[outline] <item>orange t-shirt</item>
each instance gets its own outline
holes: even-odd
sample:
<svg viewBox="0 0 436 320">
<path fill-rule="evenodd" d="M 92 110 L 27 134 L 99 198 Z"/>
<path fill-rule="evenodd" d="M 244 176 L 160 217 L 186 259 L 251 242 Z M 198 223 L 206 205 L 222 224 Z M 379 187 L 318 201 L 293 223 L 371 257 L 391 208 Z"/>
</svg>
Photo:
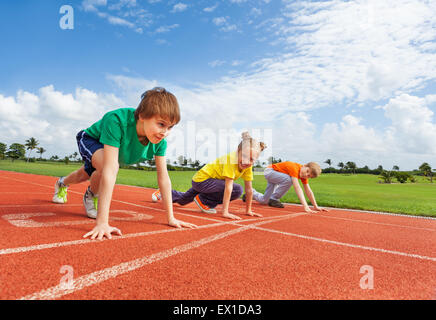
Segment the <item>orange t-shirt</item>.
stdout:
<svg viewBox="0 0 436 320">
<path fill-rule="evenodd" d="M 308 184 L 308 179 L 303 179 L 299 177 L 300 170 L 302 166 L 301 164 L 296 163 L 288 161 L 284 162 L 283 162 L 270 165 L 269 168 L 273 168 L 274 170 L 279 172 L 284 173 L 292 177 L 300 179 L 303 184 Z"/>
</svg>

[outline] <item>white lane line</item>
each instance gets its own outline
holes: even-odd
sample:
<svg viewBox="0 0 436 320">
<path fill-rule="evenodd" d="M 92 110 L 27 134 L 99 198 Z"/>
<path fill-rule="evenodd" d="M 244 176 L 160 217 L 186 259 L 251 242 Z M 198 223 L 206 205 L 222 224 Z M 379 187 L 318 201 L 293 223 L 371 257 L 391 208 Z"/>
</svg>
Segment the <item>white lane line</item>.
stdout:
<svg viewBox="0 0 436 320">
<path fill-rule="evenodd" d="M 85 244 L 96 243 L 96 240 L 84 239 L 80 240 L 76 240 L 53 243 L 35 245 L 12 248 L 0 249 L 0 256 L 4 255 L 20 253 L 46 249 L 63 247 L 77 245 L 81 245 Z M 114 236 L 111 240 L 107 239 L 101 241 L 112 241 L 131 238 L 147 236 L 157 234 L 173 232 L 178 232 L 191 230 L 192 229 L 181 228 L 183 229 L 171 228 L 166 229 L 152 231 L 128 234 L 121 236 Z M 232 225 L 241 226 L 235 221 L 227 221 L 215 220 L 219 222 L 200 226 L 196 229 L 202 229 L 222 226 L 225 225 Z M 260 220 L 265 221 L 271 221 L 271 223 L 275 219 L 285 218 L 294 216 L 293 214 L 284 216 L 283 215 L 264 218 L 253 219 L 244 221 L 256 221 Z"/>
<path fill-rule="evenodd" d="M 1 192 L 1 195 L 17 194 L 21 194 L 19 195 L 23 196 L 23 191 L 18 191 L 14 192 Z M 35 195 L 45 195 L 48 193 L 44 192 L 33 192 L 30 194 Z"/>
<path fill-rule="evenodd" d="M 36 221 L 31 218 L 36 217 L 52 217 L 56 216 L 56 213 L 50 212 L 33 212 L 31 213 L 9 214 L 0 216 L 0 218 L 4 219 L 14 226 L 24 228 L 30 228 L 53 227 L 74 225 L 87 224 L 96 224 L 92 219 L 85 219 L 69 221 L 62 221 L 40 222 Z M 113 217 L 109 217 L 111 221 L 135 221 L 148 220 L 153 219 L 153 216 L 146 214 L 139 213 L 134 211 L 126 210 L 109 210 Z M 129 217 L 117 217 L 112 215 L 115 213 L 122 213 Z"/>
<path fill-rule="evenodd" d="M 312 240 L 330 244 L 349 247 L 354 248 L 385 253 L 403 256 L 407 257 L 414 258 L 436 262 L 436 257 L 431 257 L 415 254 L 407 253 L 379 248 L 353 244 L 326 239 L 309 236 L 298 234 L 287 232 L 277 230 L 254 226 L 251 227 L 254 229 L 274 233 L 300 238 L 308 240 Z"/>
<path fill-rule="evenodd" d="M 0 205 L 0 209 L 5 208 L 12 208 L 31 207 L 63 207 L 78 206 L 82 206 L 83 208 L 83 204 L 62 204 L 49 203 L 45 204 L 31 204 L 13 205 Z"/>
<path fill-rule="evenodd" d="M 388 212 L 374 211 L 364 210 L 352 209 L 342 208 L 328 207 L 324 207 L 327 209 L 331 210 L 344 211 L 347 213 L 354 212 L 359 213 L 363 213 L 374 214 L 391 216 L 396 217 L 412 218 L 417 219 L 433 220 L 434 222 L 436 219 L 436 217 L 432 216 L 421 216 L 409 214 L 396 213 Z M 302 205 L 290 203 L 284 203 L 285 207 L 288 206 L 298 207 L 302 208 Z"/>
<path fill-rule="evenodd" d="M 228 231 L 220 233 L 207 237 L 182 245 L 147 256 L 113 266 L 85 275 L 79 277 L 73 280 L 70 288 L 66 288 L 64 283 L 40 291 L 23 297 L 19 300 L 50 300 L 59 298 L 65 295 L 70 294 L 83 289 L 84 288 L 92 286 L 126 273 L 136 270 L 144 266 L 170 257 L 199 247 L 204 245 L 233 235 L 251 229 L 255 226 L 271 222 L 269 221 L 262 221 L 256 223 Z M 277 219 L 276 221 L 286 219 L 286 218 Z"/>
<path fill-rule="evenodd" d="M 389 226 L 403 228 L 421 230 L 436 232 L 436 229 L 427 228 L 421 227 L 405 226 L 405 225 L 386 223 L 369 221 L 366 220 L 354 219 L 339 217 L 329 216 L 317 214 L 310 215 L 313 216 L 330 219 L 334 219 L 348 221 L 355 222 L 372 224 L 379 225 Z"/>
</svg>

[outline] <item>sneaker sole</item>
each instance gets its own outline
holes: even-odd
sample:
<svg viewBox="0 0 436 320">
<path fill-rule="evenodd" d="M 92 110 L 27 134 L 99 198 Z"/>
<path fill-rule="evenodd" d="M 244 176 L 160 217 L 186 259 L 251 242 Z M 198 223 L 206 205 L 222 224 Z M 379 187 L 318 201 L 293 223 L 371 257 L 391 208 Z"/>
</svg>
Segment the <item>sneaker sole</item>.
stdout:
<svg viewBox="0 0 436 320">
<path fill-rule="evenodd" d="M 95 219 L 97 218 L 97 212 L 95 212 L 95 214 L 92 212 L 88 212 L 87 210 L 86 214 L 87 213 L 88 218 Z"/>
<path fill-rule="evenodd" d="M 202 212 L 209 214 L 216 214 L 216 210 L 214 209 L 207 210 L 203 209 L 201 205 L 197 200 L 198 199 L 194 198 L 194 201 Z"/>
<path fill-rule="evenodd" d="M 55 196 L 52 200 L 53 203 L 62 204 L 64 204 L 68 202 L 66 201 L 65 201 L 62 199 L 56 197 Z"/>
<path fill-rule="evenodd" d="M 267 204 L 271 207 L 276 208 L 284 208 L 284 206 L 279 206 L 271 205 Z"/>
</svg>

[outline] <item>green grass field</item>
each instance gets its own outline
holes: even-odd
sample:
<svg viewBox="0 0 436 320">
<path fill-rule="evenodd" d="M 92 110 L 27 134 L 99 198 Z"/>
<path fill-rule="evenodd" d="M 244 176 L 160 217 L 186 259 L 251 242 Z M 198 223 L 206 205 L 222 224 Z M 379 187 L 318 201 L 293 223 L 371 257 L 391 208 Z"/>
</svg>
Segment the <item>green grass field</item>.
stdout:
<svg viewBox="0 0 436 320">
<path fill-rule="evenodd" d="M 336 174 L 324 174 L 318 178 L 310 180 L 310 185 L 320 206 L 377 211 L 436 217 L 436 183 L 430 183 L 421 177 L 417 177 L 417 183 L 396 184 L 385 184 L 377 183 L 380 179 L 375 175 L 358 174 L 354 175 Z M 45 162 L 28 163 L 21 161 L 0 160 L 0 170 L 14 171 L 28 173 L 52 176 L 64 176 L 80 167 L 80 164 L 68 164 Z M 157 188 L 156 172 L 120 169 L 117 180 L 117 184 L 122 184 Z M 191 179 L 195 172 L 187 171 L 179 172 L 169 171 L 173 188 L 184 192 L 190 187 Z M 253 185 L 256 190 L 263 192 L 266 186 L 266 181 L 262 175 L 255 175 Z M 281 200 L 290 203 L 300 203 L 292 188 Z M 237 183 L 243 184 L 243 180 L 238 180 Z"/>
</svg>

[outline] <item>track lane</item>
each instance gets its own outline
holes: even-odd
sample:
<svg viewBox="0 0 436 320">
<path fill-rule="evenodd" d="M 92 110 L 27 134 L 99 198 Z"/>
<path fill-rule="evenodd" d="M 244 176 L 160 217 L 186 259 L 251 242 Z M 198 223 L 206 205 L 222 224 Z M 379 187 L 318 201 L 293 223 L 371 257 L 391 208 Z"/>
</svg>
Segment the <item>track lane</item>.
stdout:
<svg viewBox="0 0 436 320">
<path fill-rule="evenodd" d="M 151 189 L 116 185 L 111 209 L 135 211 L 140 214 L 148 214 L 153 217 L 146 221 L 117 221 L 113 224 L 121 228 L 128 237 L 114 241 L 82 242 L 81 236 L 92 226 L 93 220 L 88 225 L 80 201 L 87 184 L 78 185 L 69 189 L 69 205 L 50 204 L 55 178 L 0 171 L 0 213 L 0 230 L 1 298 L 14 299 L 31 295 L 58 285 L 61 275 L 58 268 L 71 262 L 77 279 L 139 258 L 144 262 L 155 254 L 166 252 L 165 259 L 159 259 L 108 279 L 58 297 L 64 299 L 302 299 L 436 299 L 436 265 L 434 261 L 436 220 L 403 216 L 332 209 L 329 213 L 307 214 L 301 212 L 301 206 L 287 204 L 284 210 L 253 204 L 254 211 L 264 214 L 264 219 L 256 219 L 244 216 L 244 204 L 239 200 L 232 202 L 230 209 L 244 217 L 244 221 L 232 222 L 215 215 L 203 215 L 194 205 L 174 206 L 177 218 L 203 226 L 196 230 L 173 231 L 166 224 L 166 216 L 159 203 L 150 202 Z M 60 223 L 73 220 L 80 224 L 25 228 L 21 228 L 2 218 L 9 215 L 37 212 L 51 209 L 57 215 L 32 217 L 38 223 Z M 358 285 L 362 275 L 358 269 L 366 265 L 374 268 L 375 282 L 373 290 L 364 290 Z M 15 188 L 19 190 L 30 183 L 36 193 L 24 196 L 18 205 L 13 201 Z M 292 218 L 277 222 L 267 220 L 282 217 L 292 213 Z M 263 222 L 259 227 L 248 226 L 257 222 Z M 202 243 L 191 248 L 188 243 Z M 187 247 L 176 254 L 167 254 Z M 234 231 L 245 228 L 242 233 Z M 34 246 L 29 250 L 18 250 Z M 117 213 L 120 218 L 126 215 Z"/>
</svg>

